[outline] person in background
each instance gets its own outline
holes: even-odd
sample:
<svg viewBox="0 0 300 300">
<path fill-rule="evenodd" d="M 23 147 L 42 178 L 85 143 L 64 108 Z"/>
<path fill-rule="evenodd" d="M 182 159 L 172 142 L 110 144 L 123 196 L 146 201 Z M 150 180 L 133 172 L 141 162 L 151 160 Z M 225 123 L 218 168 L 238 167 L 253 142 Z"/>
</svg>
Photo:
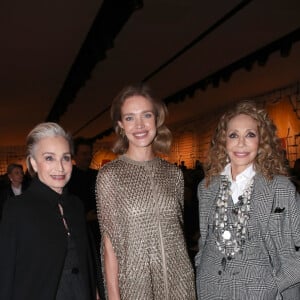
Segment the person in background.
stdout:
<svg viewBox="0 0 300 300">
<path fill-rule="evenodd" d="M 9 199 L 14 196 L 19 195 L 26 189 L 26 185 L 23 183 L 24 179 L 24 175 L 23 166 L 19 164 L 13 163 L 12 163 L 7 166 L 7 177 L 9 181 L 9 183 L 2 188 L 0 192 L 0 218 L 1 220 L 2 208 L 5 202 Z"/>
<path fill-rule="evenodd" d="M 72 141 L 70 137 L 57 123 L 40 123 L 27 135 L 27 167 L 33 178 L 27 190 L 12 201 L 6 201 L 3 211 L 3 217 L 0 226 L 0 299 L 21 300 L 85 300 L 96 299 L 96 288 L 92 272 L 90 270 L 91 260 L 83 206 L 81 202 L 76 196 L 70 195 L 65 187 L 70 178 L 72 169 Z"/>
<path fill-rule="evenodd" d="M 83 137 L 74 138 L 74 154 L 73 158 L 75 162 L 72 172 L 71 178 L 67 186 L 70 193 L 78 196 L 83 203 L 85 210 L 86 220 L 88 227 L 90 245 L 93 252 L 93 257 L 98 289 L 100 297 L 104 299 L 104 290 L 100 256 L 100 234 L 96 211 L 96 202 L 95 189 L 96 179 L 98 172 L 97 170 L 90 168 L 91 161 L 93 156 L 92 152 L 93 146 L 90 140 Z"/>
<path fill-rule="evenodd" d="M 180 164 L 180 166 L 178 167 L 182 168 L 180 169 L 184 171 L 188 169 L 187 168 L 185 164 L 185 161 L 181 161 Z"/>
<path fill-rule="evenodd" d="M 97 221 L 96 207 L 95 190 L 95 184 L 98 171 L 94 169 L 90 168 L 90 166 L 92 159 L 92 145 L 91 141 L 82 137 L 74 139 L 74 154 L 73 158 L 76 164 L 73 167 L 71 178 L 68 184 L 68 188 L 70 192 L 78 196 L 82 201 L 84 205 L 86 214 L 86 218 L 88 222 L 97 222 L 97 233 L 99 227 Z"/>
<path fill-rule="evenodd" d="M 199 249 L 195 259 L 196 267 L 196 280 L 198 299 L 249 300 L 269 300 L 280 299 L 293 300 L 300 299 L 299 287 L 300 281 L 300 200 L 294 186 L 287 176 L 287 172 L 280 141 L 276 134 L 276 127 L 265 111 L 250 101 L 243 101 L 225 113 L 221 118 L 212 138 L 208 159 L 205 178 L 198 187 L 200 236 Z"/>
<path fill-rule="evenodd" d="M 194 273 L 188 255 L 184 238 L 183 227 L 184 184 L 182 171 L 176 166 L 160 158 L 157 153 L 168 153 L 171 143 L 171 133 L 164 123 L 167 110 L 163 102 L 156 99 L 148 88 L 142 84 L 125 87 L 112 103 L 111 112 L 113 123 L 118 139 L 114 147 L 115 153 L 121 154 L 118 158 L 104 165 L 99 171 L 97 179 L 97 206 L 102 238 L 102 245 L 101 252 L 108 299 L 112 300 L 123 299 L 164 300 L 192 300 L 196 299 L 194 284 Z"/>
</svg>

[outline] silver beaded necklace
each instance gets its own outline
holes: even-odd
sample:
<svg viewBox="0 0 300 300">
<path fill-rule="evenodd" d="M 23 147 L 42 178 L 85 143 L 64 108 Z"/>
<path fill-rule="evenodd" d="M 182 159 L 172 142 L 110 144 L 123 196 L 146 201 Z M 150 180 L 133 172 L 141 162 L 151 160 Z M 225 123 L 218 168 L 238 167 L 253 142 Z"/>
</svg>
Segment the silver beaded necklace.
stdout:
<svg viewBox="0 0 300 300">
<path fill-rule="evenodd" d="M 234 215 L 234 222 L 229 223 L 228 200 L 231 195 L 231 191 L 230 187 L 231 183 L 227 175 L 221 175 L 221 180 L 219 192 L 216 205 L 214 224 L 214 232 L 216 236 L 216 243 L 219 250 L 227 259 L 231 259 L 235 255 L 242 252 L 243 245 L 244 245 L 248 235 L 247 227 L 249 218 L 250 208 L 250 199 L 253 188 L 254 179 L 252 178 L 249 182 L 244 191 L 243 194 L 238 197 L 238 202 L 234 206 L 232 211 Z"/>
</svg>

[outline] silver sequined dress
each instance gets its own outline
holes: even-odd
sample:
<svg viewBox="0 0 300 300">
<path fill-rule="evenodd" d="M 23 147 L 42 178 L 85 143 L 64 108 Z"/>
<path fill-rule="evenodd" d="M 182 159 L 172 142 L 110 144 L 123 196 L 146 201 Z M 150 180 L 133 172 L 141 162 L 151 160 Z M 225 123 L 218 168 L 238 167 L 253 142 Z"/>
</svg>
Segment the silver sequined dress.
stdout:
<svg viewBox="0 0 300 300">
<path fill-rule="evenodd" d="M 195 300 L 194 273 L 188 256 L 184 239 L 182 219 L 183 211 L 183 193 L 184 189 L 182 172 L 175 166 L 160 158 L 156 158 L 152 161 L 142 162 L 133 161 L 123 155 L 115 160 L 104 165 L 99 171 L 97 182 L 97 204 L 98 216 L 102 237 L 106 235 L 110 238 L 118 261 L 119 269 L 119 286 L 122 300 Z"/>
</svg>

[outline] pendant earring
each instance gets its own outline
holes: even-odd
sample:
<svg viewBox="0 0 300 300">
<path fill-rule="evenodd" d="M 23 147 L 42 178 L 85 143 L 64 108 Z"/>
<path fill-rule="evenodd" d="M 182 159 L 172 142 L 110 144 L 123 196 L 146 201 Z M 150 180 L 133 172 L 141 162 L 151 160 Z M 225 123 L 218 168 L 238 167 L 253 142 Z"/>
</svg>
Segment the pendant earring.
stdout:
<svg viewBox="0 0 300 300">
<path fill-rule="evenodd" d="M 123 128 L 120 128 L 120 134 L 123 139 L 125 136 L 125 132 Z"/>
<path fill-rule="evenodd" d="M 230 163 L 230 160 L 228 156 L 226 158 L 226 162 L 227 164 Z"/>
</svg>

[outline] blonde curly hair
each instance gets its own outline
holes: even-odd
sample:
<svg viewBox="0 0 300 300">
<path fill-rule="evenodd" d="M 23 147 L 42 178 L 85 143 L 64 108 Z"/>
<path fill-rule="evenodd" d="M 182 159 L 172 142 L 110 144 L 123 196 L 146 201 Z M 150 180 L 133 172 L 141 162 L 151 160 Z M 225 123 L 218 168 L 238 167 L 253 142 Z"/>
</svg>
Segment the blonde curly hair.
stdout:
<svg viewBox="0 0 300 300">
<path fill-rule="evenodd" d="M 230 120 L 236 116 L 242 114 L 247 115 L 254 119 L 257 123 L 259 139 L 258 153 L 254 161 L 254 168 L 256 172 L 261 174 L 268 179 L 272 179 L 276 175 L 287 175 L 286 165 L 284 161 L 284 152 L 280 140 L 276 134 L 277 129 L 273 122 L 269 117 L 267 112 L 251 101 L 243 101 L 238 103 L 231 109 L 222 115 L 212 138 L 207 161 L 205 166 L 206 172 L 206 183 L 208 186 L 213 177 L 219 175 L 223 170 L 227 163 L 226 139 L 227 127 Z"/>
</svg>

